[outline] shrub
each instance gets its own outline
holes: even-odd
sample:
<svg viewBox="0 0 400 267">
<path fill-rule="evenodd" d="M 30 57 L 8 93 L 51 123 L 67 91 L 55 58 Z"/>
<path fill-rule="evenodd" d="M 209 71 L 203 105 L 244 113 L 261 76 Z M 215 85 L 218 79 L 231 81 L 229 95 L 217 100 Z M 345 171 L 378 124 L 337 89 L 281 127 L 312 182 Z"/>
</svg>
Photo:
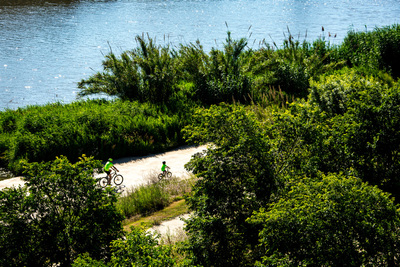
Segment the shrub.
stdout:
<svg viewBox="0 0 400 267">
<path fill-rule="evenodd" d="M 156 237 L 140 229 L 132 228 L 130 232 L 126 234 L 125 240 L 116 240 L 111 243 L 112 253 L 110 262 L 106 263 L 103 261 L 97 261 L 92 259 L 89 255 L 85 254 L 81 255 L 74 263 L 72 266 L 78 267 L 85 266 L 89 267 L 94 266 L 147 266 L 162 267 L 175 266 L 175 261 L 172 256 L 172 249 L 168 246 L 159 246 Z"/>
<path fill-rule="evenodd" d="M 356 178 L 332 174 L 327 176 L 321 175 L 320 179 L 310 179 L 294 180 L 280 200 L 269 207 L 256 212 L 249 221 L 257 225 L 262 225 L 264 229 L 260 233 L 260 245 L 264 250 L 261 260 L 257 266 L 396 266 L 400 255 L 399 244 L 399 237 L 400 215 L 389 194 L 367 184 Z"/>
<path fill-rule="evenodd" d="M 119 58 L 111 51 L 103 62 L 104 71 L 97 73 L 88 79 L 82 81 L 77 85 L 81 90 L 78 96 L 83 96 L 102 93 L 112 96 L 116 96 L 122 99 L 137 100 L 141 102 L 162 103 L 167 103 L 169 99 L 175 92 L 175 79 L 176 75 L 174 65 L 174 59 L 170 52 L 169 46 L 162 47 L 157 45 L 149 36 L 147 40 L 142 36 L 136 36 L 138 47 L 131 51 L 124 51 Z"/>
<path fill-rule="evenodd" d="M 122 216 L 116 209 L 114 205 L 117 199 L 116 194 L 110 190 L 104 191 L 96 186 L 96 181 L 93 177 L 93 173 L 101 167 L 100 162 L 83 156 L 77 163 L 72 164 L 63 156 L 52 161 L 25 165 L 26 187 L 10 188 L 0 191 L 0 247 L 1 251 L 0 266 L 37 266 L 56 265 L 69 266 L 79 253 L 87 253 L 96 259 L 103 259 L 109 257 L 109 242 L 122 236 Z"/>
<path fill-rule="evenodd" d="M 400 140 L 397 133 L 400 128 L 398 117 L 400 109 L 400 91 L 398 83 L 391 87 L 371 77 L 363 77 L 354 72 L 344 74 L 327 76 L 312 84 L 309 103 L 295 103 L 291 108 L 292 117 L 287 116 L 288 120 L 284 121 L 288 136 L 297 135 L 293 138 L 300 140 L 307 152 L 300 161 L 302 167 L 314 165 L 312 169 L 324 172 L 352 171 L 357 173 L 361 179 L 379 187 L 383 190 L 391 192 L 397 199 L 399 190 L 399 154 Z M 295 128 L 290 128 L 292 124 Z"/>
<path fill-rule="evenodd" d="M 277 184 L 271 145 L 269 141 L 266 127 L 257 121 L 253 113 L 247 112 L 243 106 L 214 105 L 209 110 L 200 110 L 195 113 L 193 125 L 188 126 L 185 131 L 190 141 L 203 143 L 212 142 L 216 147 L 210 147 L 205 153 L 200 153 L 193 157 L 186 167 L 200 178 L 193 187 L 193 191 L 187 198 L 187 202 L 196 215 L 188 219 L 186 228 L 189 238 L 189 250 L 193 253 L 194 263 L 206 266 L 246 266 L 251 264 L 257 240 L 257 231 L 245 221 L 253 212 L 269 201 L 270 196 L 275 192 Z"/>
<path fill-rule="evenodd" d="M 265 94 L 268 89 L 273 88 L 284 91 L 287 94 L 293 95 L 297 97 L 305 97 L 308 92 L 310 78 L 316 79 L 322 74 L 341 68 L 344 62 L 338 59 L 336 47 L 329 44 L 329 42 L 322 38 L 310 43 L 305 40 L 301 43 L 299 40 L 295 40 L 289 31 L 289 36 L 284 40 L 282 49 L 275 49 L 268 44 L 253 53 L 249 64 L 249 69 L 255 80 L 254 87 L 252 93 L 256 100 Z"/>
</svg>

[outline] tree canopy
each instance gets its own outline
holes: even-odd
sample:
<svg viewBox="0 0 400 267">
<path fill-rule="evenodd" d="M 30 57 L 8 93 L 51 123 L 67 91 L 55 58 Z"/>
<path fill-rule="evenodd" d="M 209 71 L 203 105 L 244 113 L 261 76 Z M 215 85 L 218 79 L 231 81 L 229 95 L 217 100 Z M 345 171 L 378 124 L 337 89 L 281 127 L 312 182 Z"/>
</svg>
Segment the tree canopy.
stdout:
<svg viewBox="0 0 400 267">
<path fill-rule="evenodd" d="M 5 189 L 0 191 L 0 248 L 2 252 L 0 258 L 0 266 L 52 266 L 56 264 L 63 266 L 70 266 L 75 258 L 82 253 L 87 253 L 96 259 L 102 259 L 110 256 L 109 243 L 122 236 L 122 216 L 116 209 L 114 204 L 118 198 L 113 190 L 104 190 L 98 187 L 93 176 L 94 171 L 101 167 L 100 162 L 84 156 L 76 163 L 70 163 L 67 158 L 62 156 L 50 162 L 33 163 L 26 165 L 26 185 L 22 187 Z"/>
<path fill-rule="evenodd" d="M 399 229 L 400 215 L 389 194 L 354 177 L 334 174 L 325 175 L 321 174 L 317 179 L 293 179 L 279 200 L 255 212 L 249 221 L 264 228 L 259 233 L 261 247 L 264 251 L 258 266 L 394 266 L 400 253 L 400 233 Z"/>
</svg>

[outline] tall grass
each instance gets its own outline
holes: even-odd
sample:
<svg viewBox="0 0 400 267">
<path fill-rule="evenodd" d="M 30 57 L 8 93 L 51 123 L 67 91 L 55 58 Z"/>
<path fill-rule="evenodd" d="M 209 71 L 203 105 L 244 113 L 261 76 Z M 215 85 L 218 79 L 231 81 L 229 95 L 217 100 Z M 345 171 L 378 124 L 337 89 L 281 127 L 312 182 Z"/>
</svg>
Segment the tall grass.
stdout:
<svg viewBox="0 0 400 267">
<path fill-rule="evenodd" d="M 121 196 L 118 201 L 117 204 L 118 209 L 123 213 L 126 218 L 132 217 L 136 215 L 143 215 L 148 214 L 155 211 L 160 210 L 169 205 L 171 201 L 168 194 L 164 191 L 161 185 L 156 183 L 148 183 L 150 184 L 141 185 L 136 188 L 132 188 L 127 190 L 127 196 Z"/>
<path fill-rule="evenodd" d="M 180 198 L 187 193 L 189 193 L 195 181 L 194 176 L 187 179 L 181 179 L 174 177 L 158 182 L 155 173 L 148 183 L 137 187 L 128 189 L 119 199 L 117 203 L 117 207 L 123 214 L 127 218 L 133 217 L 137 215 L 145 215 L 162 209 L 170 204 L 175 200 Z"/>
<path fill-rule="evenodd" d="M 137 36 L 138 46 L 135 50 L 124 52 L 119 59 L 112 53 L 106 56 L 104 72 L 81 82 L 82 95 L 103 92 L 129 99 L 138 99 L 142 101 L 150 101 L 154 103 L 168 103 L 176 101 L 176 95 L 180 95 L 186 98 L 206 105 L 237 101 L 248 103 L 248 95 L 253 95 L 253 100 L 257 100 L 256 95 L 264 96 L 270 87 L 279 88 L 286 93 L 298 97 L 307 97 L 310 79 L 316 80 L 319 76 L 339 69 L 345 66 L 351 67 L 355 66 L 363 68 L 367 71 L 375 73 L 382 71 L 391 73 L 395 78 L 400 76 L 400 25 L 395 25 L 388 27 L 378 28 L 371 32 L 349 32 L 342 45 L 331 45 L 330 40 L 323 35 L 315 41 L 296 40 L 289 29 L 281 47 L 264 43 L 256 50 L 250 49 L 247 45 L 247 38 L 236 40 L 232 39 L 230 31 L 222 50 L 213 48 L 207 55 L 199 41 L 194 44 L 182 45 L 177 49 L 172 49 L 169 44 L 163 47 L 156 45 L 153 39 Z M 185 94 L 181 93 L 183 87 Z M 183 83 L 187 86 L 180 87 Z"/>
<path fill-rule="evenodd" d="M 104 159 L 110 157 L 119 157 L 148 154 L 166 150 L 184 143 L 181 137 L 180 130 L 185 125 L 185 118 L 178 114 L 174 114 L 165 107 L 149 104 L 117 100 L 109 102 L 101 100 L 92 100 L 90 101 L 80 101 L 65 105 L 57 103 L 44 106 L 32 106 L 15 110 L 8 110 L 0 113 L 0 167 L 7 167 L 12 170 L 18 172 L 21 161 L 45 161 L 54 159 L 58 155 L 65 155 L 73 161 L 83 154 L 94 156 L 99 159 Z"/>
<path fill-rule="evenodd" d="M 400 24 L 395 24 L 395 25 L 377 28 L 372 31 L 362 31 L 364 32 L 349 31 L 338 51 L 340 57 L 347 61 L 348 66 L 361 68 L 365 71 L 367 75 L 376 74 L 381 70 L 389 72 L 394 78 L 400 77 Z"/>
</svg>

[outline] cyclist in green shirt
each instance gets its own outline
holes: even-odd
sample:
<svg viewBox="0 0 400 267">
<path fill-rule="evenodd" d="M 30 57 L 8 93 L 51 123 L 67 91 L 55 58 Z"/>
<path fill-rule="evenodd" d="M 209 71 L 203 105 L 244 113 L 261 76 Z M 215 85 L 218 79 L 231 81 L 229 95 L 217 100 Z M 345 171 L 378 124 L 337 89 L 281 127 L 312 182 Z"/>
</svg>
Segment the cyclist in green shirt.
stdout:
<svg viewBox="0 0 400 267">
<path fill-rule="evenodd" d="M 166 161 L 163 161 L 162 164 L 163 164 L 161 168 L 161 170 L 164 174 L 164 176 L 167 170 L 168 169 L 170 168 L 166 165 Z"/>
<path fill-rule="evenodd" d="M 108 179 L 108 185 L 112 184 L 111 183 L 111 170 L 119 171 L 114 165 L 112 161 L 114 160 L 111 158 L 109 158 L 107 163 L 106 163 L 104 167 L 104 171 L 107 173 Z"/>
</svg>

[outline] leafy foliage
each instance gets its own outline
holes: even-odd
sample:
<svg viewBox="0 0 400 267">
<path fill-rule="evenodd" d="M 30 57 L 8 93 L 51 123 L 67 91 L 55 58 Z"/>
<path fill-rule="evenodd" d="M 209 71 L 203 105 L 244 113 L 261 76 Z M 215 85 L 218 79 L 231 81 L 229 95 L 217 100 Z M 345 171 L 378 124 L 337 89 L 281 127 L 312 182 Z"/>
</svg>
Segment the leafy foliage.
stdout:
<svg viewBox="0 0 400 267">
<path fill-rule="evenodd" d="M 315 156 L 321 160 L 320 170 L 333 172 L 338 171 L 345 171 L 350 168 L 354 169 L 363 180 L 379 186 L 383 190 L 393 193 L 397 198 L 399 186 L 398 174 L 400 173 L 399 166 L 399 157 L 400 141 L 396 134 L 400 129 L 400 125 L 398 120 L 400 103 L 400 93 L 399 84 L 389 87 L 371 78 L 365 78 L 353 72 L 337 76 L 329 76 L 312 85 L 310 99 L 310 108 L 303 109 L 297 118 L 302 121 L 313 119 L 314 137 L 308 136 L 307 141 Z M 313 107 L 317 109 L 312 111 Z"/>
<path fill-rule="evenodd" d="M 4 147 L 2 159 L 3 164 L 16 172 L 21 172 L 21 160 L 26 160 L 30 162 L 53 159 L 61 153 L 71 159 L 76 159 L 83 154 L 94 156 L 98 158 L 119 157 L 138 155 L 142 155 L 153 152 L 165 150 L 183 143 L 180 132 L 191 109 L 186 109 L 186 114 L 173 114 L 167 109 L 149 104 L 140 104 L 136 102 L 120 101 L 107 102 L 98 100 L 98 101 L 75 102 L 67 105 L 55 104 L 39 107 L 30 107 L 14 111 L 9 110 L 0 114 L 0 122 L 11 126 L 0 129 L 0 147 Z"/>
<path fill-rule="evenodd" d="M 170 97 L 174 93 L 175 75 L 174 60 L 171 54 L 168 46 L 163 47 L 157 46 L 149 36 L 147 41 L 144 36 L 137 36 L 136 39 L 138 46 L 135 50 L 123 52 L 119 58 L 111 51 L 103 62 L 104 71 L 98 73 L 86 80 L 82 80 L 77 86 L 82 89 L 79 93 L 79 96 L 101 93 L 119 97 L 122 99 L 137 100 L 141 102 L 162 103 L 167 103 Z"/>
<path fill-rule="evenodd" d="M 124 240 L 116 240 L 111 243 L 112 253 L 110 262 L 106 263 L 103 261 L 97 261 L 91 258 L 89 255 L 85 254 L 77 258 L 72 266 L 78 267 L 107 266 L 147 266 L 162 267 L 175 266 L 175 262 L 173 258 L 171 258 L 171 248 L 167 246 L 159 246 L 156 237 L 144 231 L 137 228 L 131 228 L 131 230 L 126 236 Z"/>
<path fill-rule="evenodd" d="M 342 67 L 344 63 L 336 54 L 336 47 L 330 45 L 326 40 L 321 38 L 311 43 L 305 40 L 302 42 L 295 40 L 289 30 L 289 36 L 284 40 L 282 48 L 275 50 L 268 43 L 253 53 L 249 61 L 249 70 L 255 76 L 252 91 L 255 98 L 259 97 L 265 93 L 265 88 L 276 88 L 297 97 L 306 97 L 309 85 L 309 80 L 313 78 L 317 79 L 320 75 Z"/>
<path fill-rule="evenodd" d="M 278 202 L 274 203 L 267 209 L 262 209 L 254 214 L 249 221 L 255 224 L 259 224 L 263 226 L 260 236 L 260 243 L 265 252 L 259 266 L 397 266 L 400 253 L 399 246 L 399 231 L 400 215 L 389 194 L 367 184 L 356 178 L 332 174 L 326 176 L 322 175 L 317 179 L 311 179 L 293 180 L 287 191 Z"/>
<path fill-rule="evenodd" d="M 250 89 L 251 83 L 249 77 L 246 76 L 243 69 L 246 58 L 245 49 L 247 44 L 247 40 L 243 38 L 237 41 L 232 39 L 229 31 L 228 36 L 224 45 L 224 51 L 212 49 L 210 53 L 209 71 L 207 77 L 208 92 L 207 100 L 203 102 L 210 104 L 217 104 L 221 102 L 244 101 L 250 93 Z"/>
<path fill-rule="evenodd" d="M 362 66 L 366 73 L 369 74 L 378 70 L 384 70 L 390 73 L 395 78 L 400 77 L 400 67 L 399 62 L 400 56 L 400 52 L 398 44 L 400 40 L 400 25 L 396 24 L 395 25 L 378 28 L 369 32 L 361 32 L 349 31 L 342 44 L 339 49 L 340 56 L 345 59 L 350 67 L 357 66 Z"/>
<path fill-rule="evenodd" d="M 122 227 L 121 222 L 123 218 L 114 205 L 117 199 L 116 194 L 111 190 L 104 191 L 96 186 L 96 181 L 93 177 L 93 172 L 102 166 L 99 162 L 87 157 L 81 158 L 79 162 L 72 164 L 63 156 L 51 162 L 34 163 L 26 166 L 26 188 L 11 188 L 0 191 L 0 247 L 2 251 L 0 261 L 1 266 L 50 266 L 57 264 L 64 266 L 70 266 L 73 260 L 81 253 L 87 253 L 97 260 L 109 257 L 109 243 L 122 236 Z"/>
<path fill-rule="evenodd" d="M 195 124 L 185 129 L 189 140 L 206 143 L 212 141 L 213 145 L 206 151 L 193 157 L 186 167 L 201 178 L 194 187 L 194 192 L 187 200 L 190 207 L 197 214 L 187 222 L 187 228 L 190 238 L 190 249 L 194 255 L 194 263 L 209 266 L 228 266 L 247 265 L 251 261 L 249 252 L 257 242 L 257 231 L 245 221 L 253 212 L 268 202 L 276 187 L 272 157 L 266 131 L 253 115 L 240 106 L 233 106 L 221 105 L 213 106 L 208 110 L 198 111 L 194 116 Z"/>
</svg>

